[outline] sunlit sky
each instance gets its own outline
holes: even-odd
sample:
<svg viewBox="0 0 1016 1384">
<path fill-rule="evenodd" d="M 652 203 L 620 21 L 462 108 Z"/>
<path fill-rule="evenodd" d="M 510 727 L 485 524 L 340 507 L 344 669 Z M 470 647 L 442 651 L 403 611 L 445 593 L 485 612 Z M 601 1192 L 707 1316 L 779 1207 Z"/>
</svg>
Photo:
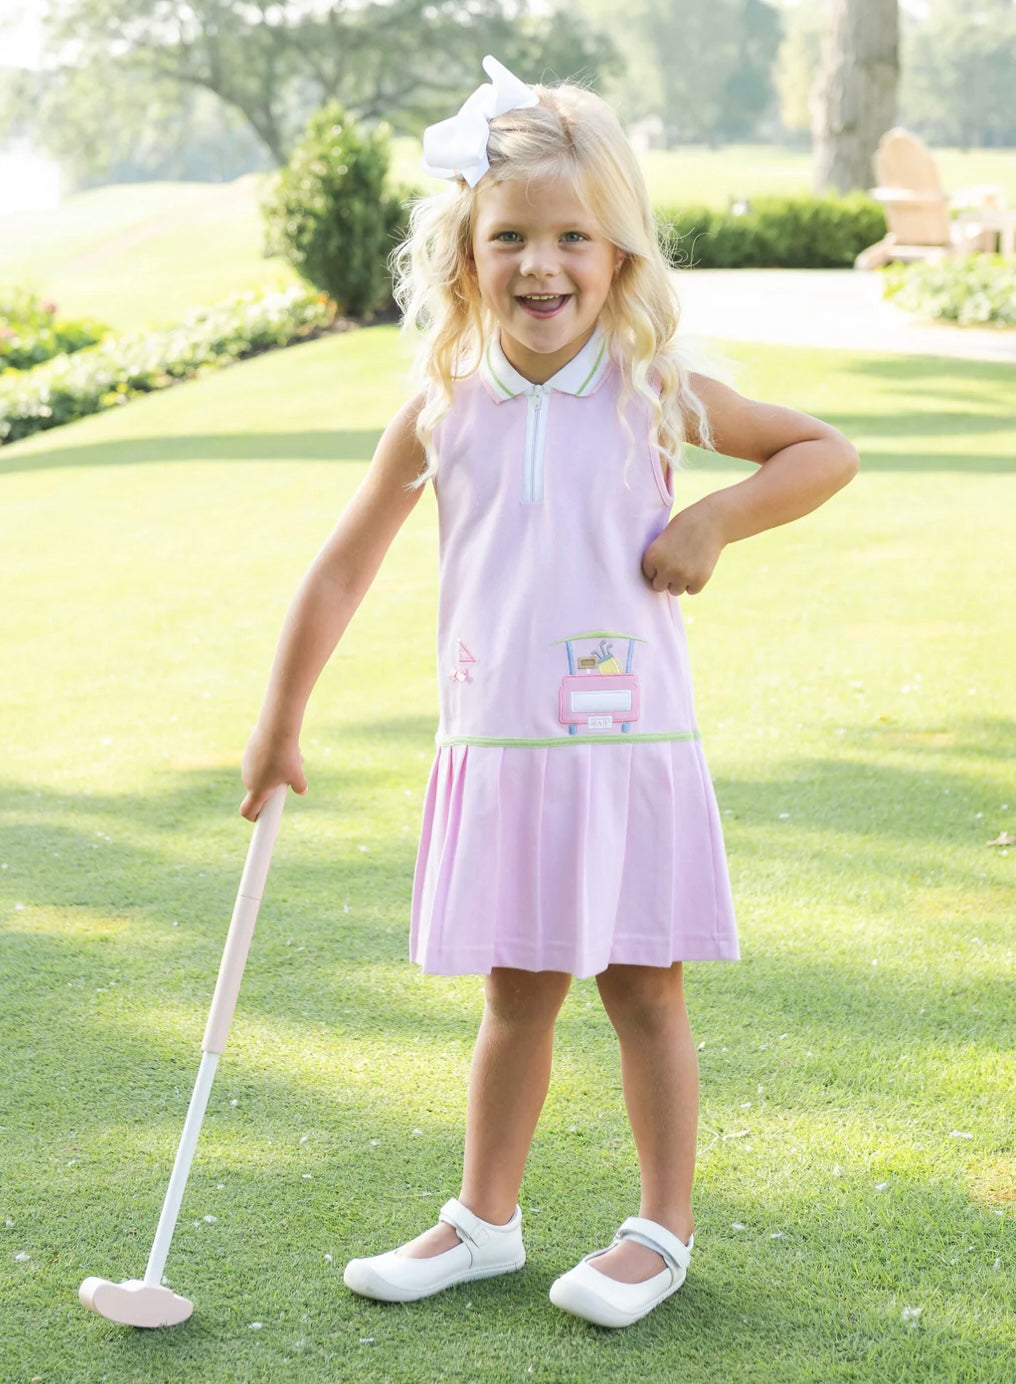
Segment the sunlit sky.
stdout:
<svg viewBox="0 0 1016 1384">
<path fill-rule="evenodd" d="M 39 64 L 42 41 L 43 22 L 30 11 L 37 10 L 39 6 L 30 6 L 23 0 L 0 0 L 0 65 L 18 67 L 33 67 Z"/>
<path fill-rule="evenodd" d="M 49 208 L 58 205 L 61 195 L 61 178 L 59 168 L 53 161 L 20 144 L 0 152 L 0 217 L 15 211 Z M 38 18 L 30 14 L 24 0 L 0 0 L 0 66 L 39 66 L 42 34 L 42 26 Z"/>
</svg>

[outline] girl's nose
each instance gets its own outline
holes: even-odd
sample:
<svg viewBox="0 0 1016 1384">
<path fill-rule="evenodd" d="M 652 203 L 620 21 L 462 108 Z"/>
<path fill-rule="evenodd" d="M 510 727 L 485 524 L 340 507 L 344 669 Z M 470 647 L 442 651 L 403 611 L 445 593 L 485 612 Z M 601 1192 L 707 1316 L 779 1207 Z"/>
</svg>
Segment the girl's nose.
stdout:
<svg viewBox="0 0 1016 1384">
<path fill-rule="evenodd" d="M 523 275 L 535 277 L 548 277 L 555 273 L 558 266 L 556 250 L 556 242 L 548 242 L 533 240 L 527 242 L 520 266 Z"/>
</svg>

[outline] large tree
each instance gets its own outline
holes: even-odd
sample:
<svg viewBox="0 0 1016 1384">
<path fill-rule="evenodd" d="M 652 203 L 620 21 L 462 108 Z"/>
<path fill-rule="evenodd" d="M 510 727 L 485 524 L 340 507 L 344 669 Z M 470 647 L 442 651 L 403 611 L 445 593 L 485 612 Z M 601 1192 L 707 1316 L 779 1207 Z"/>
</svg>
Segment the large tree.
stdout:
<svg viewBox="0 0 1016 1384">
<path fill-rule="evenodd" d="M 491 50 L 526 75 L 582 73 L 590 78 L 616 60 L 612 44 L 567 10 L 529 15 L 526 5 L 507 0 L 337 0 L 329 5 L 319 0 L 48 0 L 48 33 L 52 57 L 99 83 L 125 71 L 152 82 L 207 90 L 248 123 L 275 161 L 281 164 L 311 111 L 328 100 L 338 100 L 356 117 L 370 121 L 384 119 L 403 129 L 418 129 L 429 120 L 446 115 L 482 77 L 480 57 Z"/>
<path fill-rule="evenodd" d="M 813 148 L 815 189 L 821 192 L 832 188 L 842 192 L 871 186 L 872 158 L 879 139 L 894 124 L 899 73 L 899 20 L 897 0 L 831 0 L 821 67 L 814 94 Z"/>
</svg>

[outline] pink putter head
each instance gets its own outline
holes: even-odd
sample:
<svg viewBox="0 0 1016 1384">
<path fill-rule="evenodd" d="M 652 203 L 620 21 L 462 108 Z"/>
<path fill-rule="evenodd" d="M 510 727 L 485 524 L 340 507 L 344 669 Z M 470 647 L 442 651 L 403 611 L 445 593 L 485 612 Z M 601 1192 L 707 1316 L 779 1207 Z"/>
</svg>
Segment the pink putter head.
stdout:
<svg viewBox="0 0 1016 1384">
<path fill-rule="evenodd" d="M 79 1298 L 84 1306 L 116 1323 L 141 1328 L 152 1328 L 177 1325 L 190 1317 L 193 1311 L 193 1304 L 167 1287 L 149 1284 L 133 1279 L 117 1284 L 99 1277 L 89 1277 L 84 1280 L 79 1289 Z"/>
</svg>

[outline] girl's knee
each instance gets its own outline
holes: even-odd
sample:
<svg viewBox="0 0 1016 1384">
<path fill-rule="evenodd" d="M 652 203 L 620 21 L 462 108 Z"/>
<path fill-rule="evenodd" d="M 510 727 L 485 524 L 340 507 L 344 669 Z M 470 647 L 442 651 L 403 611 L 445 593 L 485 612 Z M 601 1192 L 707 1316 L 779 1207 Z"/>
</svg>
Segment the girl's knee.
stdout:
<svg viewBox="0 0 1016 1384">
<path fill-rule="evenodd" d="M 567 994 L 572 979 L 569 973 L 546 971 L 534 972 L 505 968 L 494 968 L 487 978 L 485 990 L 485 1014 L 501 1023 L 526 1024 L 553 1022 Z"/>
<path fill-rule="evenodd" d="M 679 962 L 670 967 L 629 966 L 625 965 L 610 966 L 596 977 L 602 1002 L 612 1023 L 619 1034 L 628 1031 L 656 1032 L 685 1020 L 682 968 Z"/>
</svg>

